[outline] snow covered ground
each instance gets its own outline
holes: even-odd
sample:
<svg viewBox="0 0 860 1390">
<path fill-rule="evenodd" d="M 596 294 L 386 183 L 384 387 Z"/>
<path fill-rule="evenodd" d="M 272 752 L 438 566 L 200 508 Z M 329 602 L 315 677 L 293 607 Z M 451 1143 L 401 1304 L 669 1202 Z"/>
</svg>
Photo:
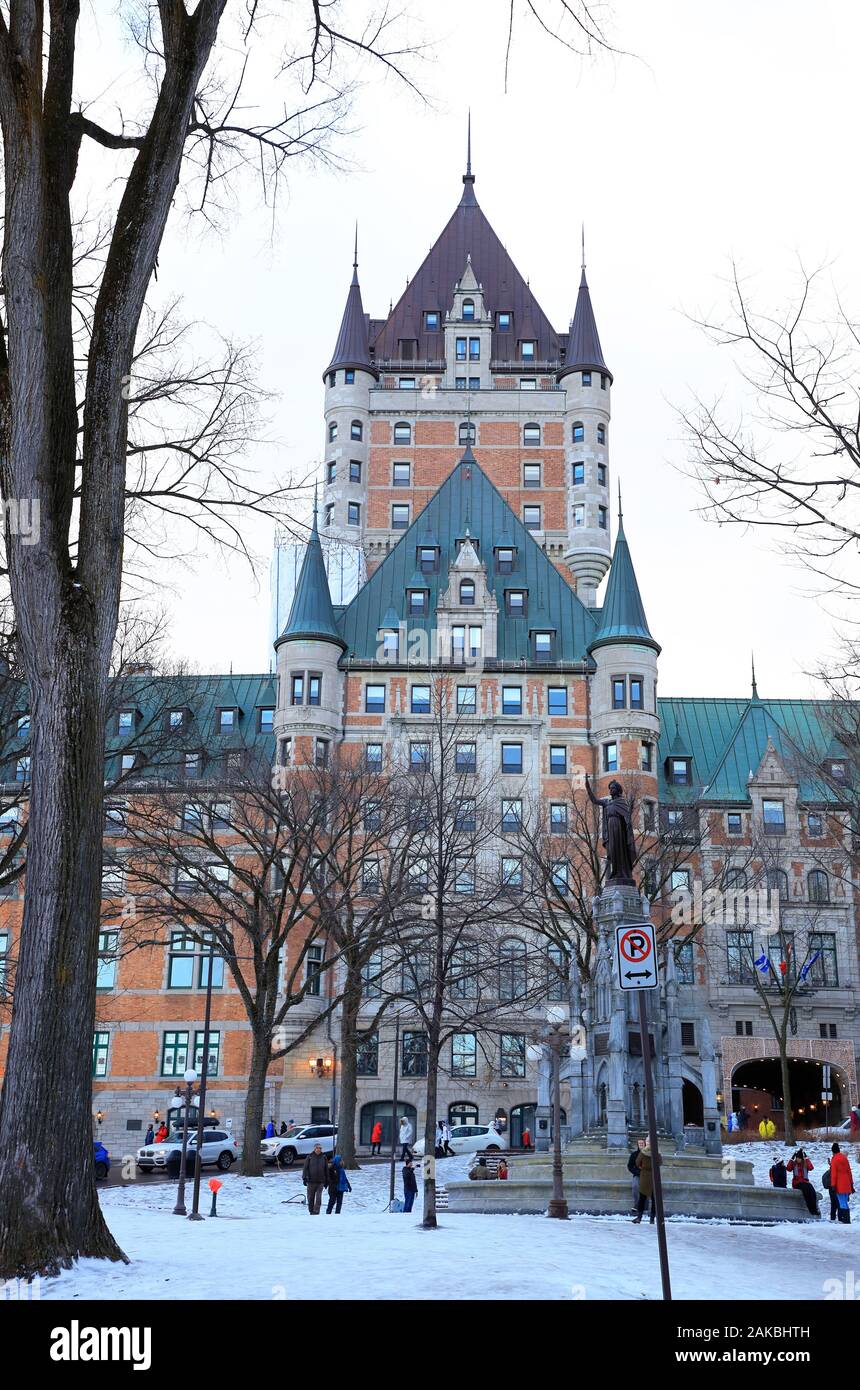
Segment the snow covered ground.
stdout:
<svg viewBox="0 0 860 1390">
<path fill-rule="evenodd" d="M 185 1299 L 294 1300 L 325 1299 L 543 1300 L 660 1298 L 660 1285 L 655 1231 L 646 1223 L 635 1227 L 624 1217 L 575 1217 L 565 1223 L 534 1216 L 439 1215 L 439 1231 L 420 1230 L 421 1191 L 412 1215 L 387 1213 L 388 1168 L 371 1165 L 350 1176 L 354 1187 L 341 1216 L 311 1218 L 297 1198 L 303 1192 L 299 1172 L 272 1172 L 255 1181 L 229 1174 L 219 1195 L 219 1219 L 195 1223 L 173 1216 L 175 1187 L 143 1178 L 130 1186 L 105 1188 L 101 1197 L 109 1224 L 132 1263 L 126 1266 L 90 1260 L 42 1286 L 42 1299 Z M 791 1300 L 860 1297 L 860 1199 L 856 1197 L 853 1225 L 818 1223 L 763 1227 L 669 1219 L 668 1238 L 674 1297 L 682 1299 L 745 1300 L 768 1298 Z M 757 1181 L 766 1181 L 772 1149 L 755 1143 L 733 1146 L 732 1153 L 755 1160 Z M 441 1181 L 464 1177 L 468 1161 L 457 1159 L 438 1164 Z M 827 1145 L 812 1145 L 809 1150 L 819 1176 Z M 208 1176 L 204 1178 L 202 1211 L 209 1211 Z"/>
</svg>

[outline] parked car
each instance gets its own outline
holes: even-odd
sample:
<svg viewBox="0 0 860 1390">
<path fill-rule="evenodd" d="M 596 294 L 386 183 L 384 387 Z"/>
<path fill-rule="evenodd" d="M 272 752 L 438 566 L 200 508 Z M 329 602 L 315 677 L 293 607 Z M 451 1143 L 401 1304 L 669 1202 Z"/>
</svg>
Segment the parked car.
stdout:
<svg viewBox="0 0 860 1390">
<path fill-rule="evenodd" d="M 824 1140 L 835 1137 L 843 1140 L 850 1137 L 851 1123 L 850 1117 L 840 1122 L 833 1124 L 829 1127 L 818 1127 L 804 1131 L 804 1138 L 808 1140 L 814 1139 L 819 1140 Z"/>
<path fill-rule="evenodd" d="M 143 1172 L 174 1168 L 181 1161 L 182 1133 L 175 1130 L 165 1141 L 139 1148 L 136 1158 L 137 1165 Z M 222 1129 L 209 1128 L 204 1131 L 201 1159 L 202 1166 L 216 1165 L 221 1171 L 227 1171 L 238 1157 L 238 1143 L 231 1134 Z M 188 1135 L 187 1168 L 192 1172 L 196 1149 L 197 1138 L 196 1132 Z"/>
<path fill-rule="evenodd" d="M 111 1164 L 110 1155 L 104 1144 L 101 1141 L 93 1140 L 94 1157 L 95 1175 L 97 1179 L 102 1179 L 107 1177 L 109 1173 Z"/>
<path fill-rule="evenodd" d="M 490 1125 L 460 1125 L 451 1128 L 450 1146 L 455 1154 L 473 1153 L 483 1150 L 493 1150 L 500 1151 L 504 1146 L 503 1139 L 494 1126 Z M 424 1139 L 412 1146 L 413 1153 L 421 1158 L 424 1154 Z"/>
<path fill-rule="evenodd" d="M 265 1163 L 269 1165 L 277 1164 L 284 1168 L 292 1166 L 297 1160 L 312 1152 L 318 1142 L 324 1153 L 334 1153 L 337 1126 L 329 1124 L 294 1126 L 284 1134 L 261 1141 L 261 1155 Z"/>
</svg>

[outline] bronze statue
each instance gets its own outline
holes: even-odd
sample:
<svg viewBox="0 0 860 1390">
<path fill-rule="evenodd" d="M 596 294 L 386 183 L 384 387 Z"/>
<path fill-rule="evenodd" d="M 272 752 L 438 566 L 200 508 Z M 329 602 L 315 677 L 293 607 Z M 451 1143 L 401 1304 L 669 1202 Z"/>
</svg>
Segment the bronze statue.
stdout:
<svg viewBox="0 0 860 1390">
<path fill-rule="evenodd" d="M 632 875 L 633 867 L 637 859 L 637 852 L 632 823 L 630 804 L 624 796 L 621 784 L 616 779 L 609 783 L 610 796 L 603 799 L 594 795 L 587 772 L 585 778 L 586 791 L 592 803 L 602 808 L 602 841 L 607 853 L 606 884 L 636 885 Z"/>
</svg>

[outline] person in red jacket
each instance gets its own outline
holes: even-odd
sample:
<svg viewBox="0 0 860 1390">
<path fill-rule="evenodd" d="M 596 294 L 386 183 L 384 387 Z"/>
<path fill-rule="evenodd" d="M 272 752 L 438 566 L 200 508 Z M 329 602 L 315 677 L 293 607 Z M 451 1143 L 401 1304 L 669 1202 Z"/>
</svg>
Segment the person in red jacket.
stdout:
<svg viewBox="0 0 860 1390">
<path fill-rule="evenodd" d="M 808 1177 L 809 1172 L 813 1171 L 814 1166 L 803 1149 L 799 1148 L 788 1161 L 786 1168 L 792 1175 L 792 1188 L 801 1191 L 810 1214 L 814 1216 L 820 1216 L 816 1191 Z"/>
<path fill-rule="evenodd" d="M 522 1133 L 522 1145 L 527 1151 L 531 1146 L 531 1136 L 529 1128 L 524 1126 Z"/>
<path fill-rule="evenodd" d="M 381 1146 L 383 1131 L 383 1127 L 381 1121 L 377 1121 L 372 1128 L 371 1139 L 371 1156 L 375 1156 L 381 1154 Z"/>
<path fill-rule="evenodd" d="M 839 1143 L 833 1143 L 830 1165 L 830 1190 L 832 1194 L 835 1190 L 838 1206 L 838 1220 L 845 1225 L 850 1223 L 849 1197 L 855 1191 L 852 1171 L 848 1157 L 841 1152 Z"/>
</svg>

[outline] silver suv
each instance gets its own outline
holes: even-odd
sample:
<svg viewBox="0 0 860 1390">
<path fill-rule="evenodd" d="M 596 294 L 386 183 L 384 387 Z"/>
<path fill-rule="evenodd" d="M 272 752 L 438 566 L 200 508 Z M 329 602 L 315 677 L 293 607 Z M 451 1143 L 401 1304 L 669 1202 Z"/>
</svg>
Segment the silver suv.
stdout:
<svg viewBox="0 0 860 1390">
<path fill-rule="evenodd" d="M 220 1129 L 208 1128 L 204 1130 L 201 1159 L 201 1166 L 215 1165 L 222 1171 L 227 1171 L 238 1157 L 238 1144 L 232 1134 Z M 180 1131 L 175 1131 L 160 1143 L 146 1146 L 138 1150 L 136 1158 L 137 1166 L 143 1171 L 161 1170 L 175 1166 L 182 1147 L 182 1136 Z M 188 1134 L 187 1165 L 189 1172 L 193 1171 L 193 1160 L 196 1153 L 197 1132 Z"/>
<path fill-rule="evenodd" d="M 324 1153 L 334 1153 L 337 1127 L 331 1124 L 313 1124 L 304 1126 L 295 1126 L 283 1134 L 261 1141 L 261 1155 L 264 1162 L 270 1165 L 277 1164 L 284 1168 L 292 1166 L 297 1160 L 312 1152 L 316 1144 L 320 1145 Z"/>
</svg>

